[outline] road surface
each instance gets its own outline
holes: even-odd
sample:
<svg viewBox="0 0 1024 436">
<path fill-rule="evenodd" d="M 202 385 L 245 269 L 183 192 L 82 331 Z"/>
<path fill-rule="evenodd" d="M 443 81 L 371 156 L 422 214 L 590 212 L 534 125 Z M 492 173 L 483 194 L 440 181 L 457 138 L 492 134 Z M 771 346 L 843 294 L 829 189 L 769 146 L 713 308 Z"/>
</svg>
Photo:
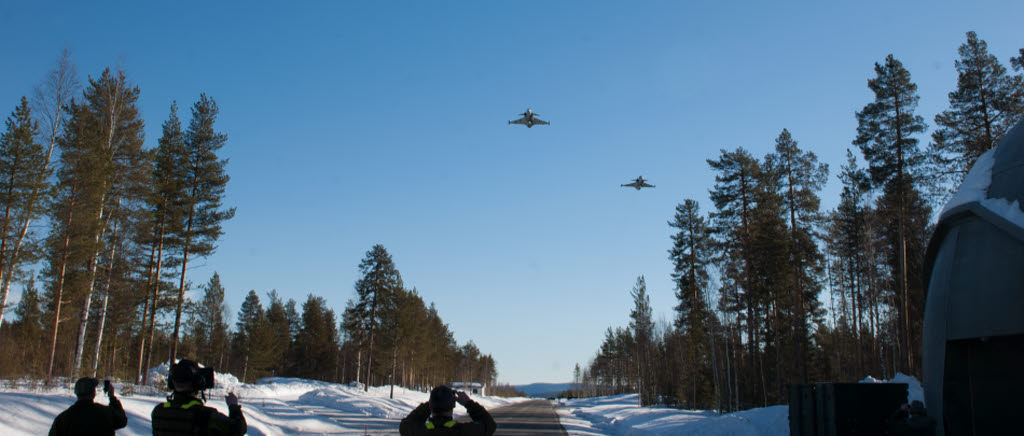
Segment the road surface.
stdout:
<svg viewBox="0 0 1024 436">
<path fill-rule="evenodd" d="M 497 425 L 495 436 L 566 436 L 566 432 L 560 423 L 557 414 L 548 400 L 532 400 L 529 401 L 489 410 Z M 399 435 L 398 429 L 400 418 L 372 418 L 360 413 L 351 413 L 324 407 L 303 405 L 299 407 L 302 413 L 310 414 L 327 418 L 343 426 L 346 430 L 330 433 L 337 435 Z M 262 408 L 266 411 L 274 411 L 273 406 L 265 401 Z M 457 420 L 468 421 L 468 416 L 460 416 Z M 320 432 L 311 434 L 328 434 Z"/>
<path fill-rule="evenodd" d="M 568 435 L 560 423 L 557 415 L 550 401 L 544 400 L 533 400 L 499 408 L 489 411 L 497 424 L 497 430 L 494 436 L 517 436 L 538 435 L 543 436 Z"/>
</svg>

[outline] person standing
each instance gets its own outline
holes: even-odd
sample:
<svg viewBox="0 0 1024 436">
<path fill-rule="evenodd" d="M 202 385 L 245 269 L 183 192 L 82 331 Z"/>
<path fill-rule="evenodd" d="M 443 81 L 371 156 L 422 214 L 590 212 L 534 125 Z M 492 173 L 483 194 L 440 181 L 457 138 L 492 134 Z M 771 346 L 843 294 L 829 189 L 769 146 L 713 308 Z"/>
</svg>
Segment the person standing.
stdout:
<svg viewBox="0 0 1024 436">
<path fill-rule="evenodd" d="M 463 391 L 455 391 L 443 384 L 432 389 L 428 402 L 422 403 L 400 422 L 400 436 L 424 436 L 447 435 L 474 436 L 490 436 L 494 434 L 497 426 L 494 420 L 484 407 L 473 401 Z M 453 411 L 456 402 L 464 406 L 473 422 L 458 422 L 453 419 Z"/>
<path fill-rule="evenodd" d="M 115 390 L 109 381 L 104 381 L 104 392 L 108 395 L 109 405 L 105 406 L 94 402 L 96 391 L 99 382 L 96 378 L 83 377 L 76 381 L 74 388 L 77 401 L 71 406 L 56 417 L 49 432 L 49 436 L 78 436 L 82 435 L 113 436 L 117 430 L 127 426 L 127 417 L 120 402 L 115 395 Z"/>
<path fill-rule="evenodd" d="M 180 360 L 169 369 L 168 387 L 173 390 L 166 403 L 158 404 L 151 413 L 154 436 L 175 436 L 210 435 L 241 436 L 247 432 L 247 425 L 237 398 L 234 393 L 229 393 L 225 398 L 230 414 L 225 416 L 213 408 L 205 406 L 197 396 L 211 384 L 212 380 L 208 382 L 200 373 L 198 364 L 189 360 Z"/>
</svg>

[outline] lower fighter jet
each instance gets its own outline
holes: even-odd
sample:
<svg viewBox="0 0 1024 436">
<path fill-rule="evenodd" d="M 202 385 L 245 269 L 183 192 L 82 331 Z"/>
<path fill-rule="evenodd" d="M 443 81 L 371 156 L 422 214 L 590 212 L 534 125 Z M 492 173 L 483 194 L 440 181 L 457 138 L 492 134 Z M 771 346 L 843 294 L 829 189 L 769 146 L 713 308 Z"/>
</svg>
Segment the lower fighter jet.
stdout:
<svg viewBox="0 0 1024 436">
<path fill-rule="evenodd" d="M 649 188 L 653 188 L 656 186 L 651 184 L 646 183 L 645 179 L 641 176 L 637 178 L 631 183 L 625 184 L 620 185 L 623 187 L 632 187 L 639 191 L 643 188 L 647 187 Z"/>
<path fill-rule="evenodd" d="M 551 123 L 541 120 L 537 118 L 537 114 L 532 112 L 532 110 L 528 108 L 527 111 L 521 114 L 522 118 L 512 121 L 508 121 L 508 125 L 515 124 L 520 124 L 524 125 L 529 128 L 532 128 L 533 125 L 547 125 Z"/>
</svg>

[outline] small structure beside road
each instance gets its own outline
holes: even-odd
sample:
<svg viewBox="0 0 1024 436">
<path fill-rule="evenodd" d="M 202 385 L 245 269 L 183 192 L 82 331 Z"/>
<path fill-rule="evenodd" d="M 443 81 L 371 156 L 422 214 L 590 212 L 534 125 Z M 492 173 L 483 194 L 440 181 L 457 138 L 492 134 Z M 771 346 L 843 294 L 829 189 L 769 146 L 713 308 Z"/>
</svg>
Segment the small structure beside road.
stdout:
<svg viewBox="0 0 1024 436">
<path fill-rule="evenodd" d="M 458 391 L 463 391 L 470 395 L 474 395 L 481 396 L 486 395 L 485 390 L 486 386 L 482 383 L 476 382 L 451 382 L 451 388 Z"/>
</svg>

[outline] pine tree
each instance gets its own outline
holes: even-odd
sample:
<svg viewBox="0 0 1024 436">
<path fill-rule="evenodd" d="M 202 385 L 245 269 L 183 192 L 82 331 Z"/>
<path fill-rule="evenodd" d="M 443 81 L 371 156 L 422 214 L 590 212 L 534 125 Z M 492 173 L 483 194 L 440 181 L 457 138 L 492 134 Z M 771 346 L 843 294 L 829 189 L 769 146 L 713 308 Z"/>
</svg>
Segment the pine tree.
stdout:
<svg viewBox="0 0 1024 436">
<path fill-rule="evenodd" d="M 63 135 L 58 142 L 61 152 L 58 180 L 58 203 L 52 209 L 51 223 L 55 228 L 48 243 L 48 265 L 43 272 L 48 281 L 48 301 L 68 301 L 82 308 L 77 315 L 78 333 L 70 369 L 71 376 L 77 376 L 82 366 L 94 294 L 103 284 L 103 277 L 99 274 L 101 262 L 116 261 L 116 245 L 109 243 L 118 230 L 117 210 L 131 195 L 140 179 L 137 175 L 146 158 L 142 146 L 144 137 L 143 124 L 136 107 L 139 90 L 128 85 L 124 72 L 111 73 L 108 68 L 98 79 L 90 79 L 81 104 L 72 103 L 67 107 L 68 118 Z M 53 300 L 49 296 L 62 296 Z"/>
<path fill-rule="evenodd" d="M 329 381 L 333 381 L 336 373 L 338 350 L 339 346 L 338 341 L 337 322 L 333 310 L 327 308 L 327 303 L 323 298 L 310 295 L 302 308 L 302 325 L 295 342 L 296 356 L 295 362 L 296 368 L 296 375 L 300 377 Z"/>
<path fill-rule="evenodd" d="M 843 166 L 839 178 L 843 185 L 839 204 L 828 220 L 829 247 L 837 261 L 833 272 L 839 285 L 840 307 L 845 316 L 848 301 L 851 315 L 842 319 L 852 323 L 847 327 L 834 326 L 833 333 L 839 334 L 852 329 L 857 339 L 857 350 L 854 358 L 841 360 L 836 363 L 840 372 L 850 367 L 849 363 L 856 362 L 857 369 L 852 374 L 861 374 L 866 364 L 860 338 L 863 313 L 873 299 L 874 283 L 869 273 L 872 269 L 873 263 L 868 255 L 871 251 L 869 243 L 874 237 L 868 232 L 867 219 L 871 211 L 867 201 L 870 185 L 867 174 L 857 166 L 856 160 L 852 153 L 847 149 L 847 164 Z M 878 355 L 877 342 L 874 342 L 871 355 Z M 839 340 L 834 346 L 844 348 L 844 340 Z M 872 331 L 871 338 L 876 337 Z"/>
<path fill-rule="evenodd" d="M 417 353 L 417 345 L 424 341 L 427 333 L 423 330 L 423 326 L 427 321 L 427 308 L 415 289 L 407 290 L 402 289 L 394 295 L 391 308 L 385 312 L 386 316 L 381 326 L 382 350 L 389 351 L 391 358 L 391 366 L 388 375 L 392 390 L 391 395 L 393 399 L 393 388 L 396 383 L 406 384 L 406 376 L 398 371 L 398 366 L 400 358 L 407 367 L 409 362 L 415 360 Z"/>
<path fill-rule="evenodd" d="M 939 128 L 932 134 L 931 155 L 943 175 L 951 176 L 953 191 L 958 187 L 977 158 L 983 153 L 994 147 L 1008 130 L 1024 115 L 1024 95 L 1015 77 L 1007 75 L 1007 70 L 998 61 L 996 57 L 988 52 L 986 42 L 978 38 L 975 32 L 969 30 L 966 43 L 959 47 L 960 60 L 955 61 L 958 78 L 957 89 L 948 95 L 950 108 L 935 116 L 935 123 Z"/>
<path fill-rule="evenodd" d="M 25 375 L 40 376 L 45 352 L 40 339 L 44 336 L 43 323 L 42 301 L 36 288 L 34 278 L 30 277 L 23 288 L 20 300 L 14 310 L 14 314 L 18 319 L 13 325 L 12 331 L 16 342 L 19 346 L 12 350 L 18 357 L 13 361 L 20 363 L 21 367 L 19 372 Z"/>
<path fill-rule="evenodd" d="M 640 406 L 650 405 L 655 403 L 651 370 L 651 354 L 654 336 L 654 324 L 652 318 L 652 311 L 644 277 L 639 276 L 631 294 L 634 306 L 630 314 L 630 330 L 635 341 L 635 347 L 632 354 L 636 360 L 636 366 Z"/>
<path fill-rule="evenodd" d="M 762 316 L 755 320 L 755 329 L 763 339 L 764 351 L 753 350 L 760 387 L 760 398 L 762 405 L 768 405 L 772 401 L 777 401 L 784 396 L 784 385 L 795 379 L 799 356 L 794 352 L 782 353 L 788 346 L 796 347 L 795 309 L 797 296 L 793 295 L 792 284 L 795 279 L 790 256 L 790 237 L 787 226 L 788 216 L 785 205 L 785 171 L 779 160 L 770 155 L 761 162 L 761 170 L 754 190 L 755 206 L 750 220 L 752 239 L 751 258 L 753 285 L 748 292 L 753 295 L 751 300 Z M 766 370 L 765 360 L 774 357 L 775 365 L 774 376 Z"/>
<path fill-rule="evenodd" d="M 737 330 L 746 329 L 747 351 L 743 377 L 746 380 L 734 382 L 734 386 L 743 386 L 745 396 L 755 397 L 758 384 L 756 358 L 759 345 L 759 297 L 755 289 L 754 247 L 755 243 L 754 214 L 757 204 L 758 183 L 762 176 L 760 163 L 742 147 L 733 152 L 722 150 L 718 160 L 708 160 L 709 166 L 716 172 L 715 187 L 709 192 L 717 211 L 711 213 L 715 233 L 722 251 L 722 273 L 723 287 L 728 283 L 723 294 L 728 300 L 727 308 L 736 314 Z M 740 368 L 739 362 L 735 362 L 737 372 Z"/>
<path fill-rule="evenodd" d="M 362 329 L 358 336 L 365 335 L 366 341 L 365 346 L 367 359 L 365 385 L 364 390 L 368 390 L 373 372 L 373 361 L 374 339 L 375 330 L 380 327 L 384 318 L 384 309 L 390 306 L 395 294 L 403 289 L 401 277 L 390 255 L 382 245 L 378 244 L 373 246 L 360 263 L 359 269 L 362 276 L 355 285 L 358 300 L 352 307 L 353 314 L 346 318 L 351 320 L 348 327 Z"/>
<path fill-rule="evenodd" d="M 291 327 L 285 305 L 277 294 L 276 290 L 272 290 L 268 295 L 270 303 L 267 308 L 266 313 L 267 322 L 270 330 L 273 334 L 274 348 L 283 351 L 276 355 L 273 364 L 273 374 L 280 376 L 286 374 L 288 369 L 288 358 L 292 340 L 291 335 Z"/>
<path fill-rule="evenodd" d="M 189 334 L 196 339 L 196 359 L 205 365 L 219 368 L 223 366 L 224 358 L 224 351 L 228 345 L 228 336 L 226 318 L 225 292 L 218 273 L 214 272 L 209 282 L 200 288 L 204 291 L 202 299 L 195 303 L 195 322 L 190 324 Z"/>
<path fill-rule="evenodd" d="M 926 128 L 923 118 L 914 112 L 918 103 L 917 86 L 911 81 L 909 72 L 890 53 L 882 64 L 875 63 L 876 77 L 868 81 L 868 87 L 875 93 L 875 101 L 866 105 L 857 115 L 858 123 L 857 136 L 853 143 L 861 149 L 867 162 L 874 187 L 883 187 L 893 195 L 895 201 L 884 203 L 895 207 L 896 233 L 891 245 L 897 254 L 893 269 L 899 303 L 901 350 L 901 366 L 905 372 L 915 373 L 915 357 L 911 343 L 908 272 L 907 240 L 907 208 L 909 191 L 914 190 L 915 179 L 924 157 L 918 147 L 918 140 L 912 136 L 923 132 Z"/>
<path fill-rule="evenodd" d="M 818 284 L 821 257 L 814 228 L 820 220 L 819 208 L 820 200 L 817 194 L 825 184 L 828 172 L 828 164 L 819 164 L 816 156 L 813 152 L 801 150 L 787 129 L 783 129 L 776 141 L 774 153 L 767 158 L 777 160 L 773 165 L 780 170 L 783 202 L 789 225 L 788 255 L 792 273 L 790 280 L 795 303 L 794 358 L 799 370 L 801 383 L 807 383 L 807 373 L 805 349 L 809 344 L 807 321 L 808 304 L 816 301 L 820 288 Z"/>
<path fill-rule="evenodd" d="M 295 299 L 289 299 L 285 304 L 285 315 L 288 321 L 289 329 L 289 340 L 294 341 L 297 336 L 301 326 L 301 318 L 297 310 L 297 305 Z"/>
<path fill-rule="evenodd" d="M 72 303 L 72 299 L 75 295 L 72 284 L 76 279 L 77 266 L 85 261 L 81 242 L 86 226 L 79 217 L 86 199 L 86 186 L 99 184 L 99 171 L 89 171 L 98 165 L 90 162 L 87 144 L 93 143 L 95 134 L 90 127 L 95 124 L 89 121 L 92 115 L 86 106 L 77 104 L 73 100 L 67 108 L 68 118 L 63 134 L 58 141 L 61 152 L 57 175 L 56 197 L 51 209 L 50 230 L 46 243 L 46 259 L 42 275 L 46 279 L 44 297 L 46 304 L 47 319 L 54 319 L 49 331 L 51 342 L 47 371 L 47 379 L 52 379 L 59 339 L 69 335 L 59 335 L 61 322 L 73 320 L 73 315 L 62 314 L 64 306 Z"/>
<path fill-rule="evenodd" d="M 152 351 L 156 327 L 156 314 L 161 308 L 158 304 L 161 300 L 160 290 L 166 287 L 164 280 L 164 260 L 171 251 L 180 244 L 175 236 L 181 233 L 181 218 L 183 211 L 184 183 L 186 176 L 183 158 L 186 154 L 184 134 L 177 113 L 177 102 L 172 102 L 168 119 L 162 124 L 162 135 L 159 139 L 153 162 L 152 183 L 148 198 L 151 237 L 149 241 L 150 257 L 146 272 L 148 293 L 142 316 L 144 332 L 140 339 L 139 359 L 138 370 L 136 379 L 141 381 L 142 369 L 152 366 Z"/>
<path fill-rule="evenodd" d="M 1024 70 L 1024 48 L 1019 49 L 1019 57 L 1012 57 L 1010 61 L 1011 65 L 1015 71 L 1020 71 Z"/>
<path fill-rule="evenodd" d="M 22 223 L 27 220 L 32 220 L 40 215 L 40 210 L 31 206 L 37 192 L 45 188 L 45 179 L 47 163 L 45 149 L 34 140 L 38 132 L 38 124 L 32 120 L 27 98 L 23 97 L 20 103 L 5 122 L 5 131 L 0 137 L 0 284 L 3 288 L 0 292 L 0 325 L 6 311 L 9 287 L 6 283 L 16 280 L 15 276 L 21 265 L 30 259 L 14 247 L 20 243 L 22 232 Z"/>
<path fill-rule="evenodd" d="M 178 300 L 174 327 L 171 339 L 171 359 L 176 355 L 181 313 L 185 293 L 187 268 L 190 256 L 204 257 L 213 253 L 216 247 L 215 243 L 222 233 L 221 223 L 234 216 L 235 208 L 222 210 L 222 200 L 229 177 L 224 170 L 228 160 L 219 158 L 217 152 L 226 144 L 227 136 L 213 129 L 219 110 L 215 101 L 202 94 L 192 108 L 192 118 L 185 134 L 185 154 L 179 158 L 186 166 L 182 183 L 184 195 L 181 199 L 181 231 L 177 236 L 180 242 L 180 257 L 181 271 L 178 289 Z"/>
<path fill-rule="evenodd" d="M 669 222 L 669 226 L 680 230 L 673 237 L 673 248 L 669 250 L 670 258 L 674 264 L 672 276 L 676 283 L 676 296 L 679 302 L 675 309 L 676 315 L 674 325 L 682 339 L 686 356 L 674 356 L 683 359 L 683 368 L 682 379 L 689 382 L 689 386 L 683 391 L 688 395 L 679 395 L 681 401 L 693 409 L 710 403 L 710 381 L 708 377 L 710 369 L 707 358 L 708 350 L 705 342 L 710 314 L 705 304 L 704 293 L 709 281 L 708 267 L 712 258 L 712 242 L 707 222 L 700 212 L 698 202 L 687 198 L 683 203 L 677 206 L 674 221 Z"/>
<path fill-rule="evenodd" d="M 242 374 L 242 382 L 258 378 L 263 361 L 260 357 L 264 350 L 259 349 L 265 344 L 263 334 L 265 330 L 265 315 L 259 298 L 255 290 L 250 290 L 240 308 L 237 317 L 233 346 L 236 356 L 234 360 L 236 367 Z"/>
</svg>

